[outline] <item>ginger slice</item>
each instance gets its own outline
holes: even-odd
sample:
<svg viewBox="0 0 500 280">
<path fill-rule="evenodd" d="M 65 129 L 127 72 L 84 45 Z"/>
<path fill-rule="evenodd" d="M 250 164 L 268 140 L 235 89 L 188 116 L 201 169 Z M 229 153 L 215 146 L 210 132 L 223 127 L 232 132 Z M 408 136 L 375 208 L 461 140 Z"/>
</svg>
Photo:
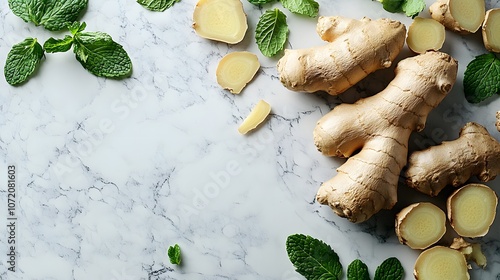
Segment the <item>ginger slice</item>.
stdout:
<svg viewBox="0 0 500 280">
<path fill-rule="evenodd" d="M 487 10 L 486 14 L 485 19 L 482 26 L 482 31 L 483 41 L 486 49 L 490 51 L 500 53 L 500 32 L 499 34 L 500 26 L 500 7 L 495 9 Z M 497 127 L 499 127 L 498 124 L 497 122 Z"/>
<path fill-rule="evenodd" d="M 413 249 L 424 249 L 434 244 L 442 238 L 446 231 L 446 216 L 443 210 L 431 203 L 427 202 L 423 202 L 419 203 L 415 203 L 401 210 L 396 216 L 396 233 L 400 242 L 408 246 Z"/>
<path fill-rule="evenodd" d="M 498 199 L 496 194 L 492 189 L 485 185 L 481 184 L 468 184 L 455 191 L 447 200 L 447 206 L 448 218 L 452 227 L 460 236 L 467 237 L 481 237 L 486 235 L 496 216 L 496 208 L 498 204 Z"/>
<path fill-rule="evenodd" d="M 478 243 L 470 243 L 466 241 L 461 237 L 457 238 L 454 238 L 453 242 L 450 246 L 450 248 L 457 250 L 463 254 L 464 254 L 467 260 L 471 260 L 477 264 L 480 267 L 484 269 L 485 268 L 487 264 L 487 260 L 481 249 L 481 245 Z"/>
<path fill-rule="evenodd" d="M 269 114 L 271 110 L 271 106 L 266 102 L 264 100 L 260 100 L 255 106 L 250 113 L 239 127 L 238 130 L 241 134 L 245 134 L 254 129 L 259 125 L 266 119 Z"/>
<path fill-rule="evenodd" d="M 242 41 L 248 28 L 247 19 L 241 0 L 199 0 L 194 10 L 193 19 L 193 27 L 196 33 L 201 37 L 231 44 L 235 44 Z"/>
<path fill-rule="evenodd" d="M 440 23 L 433 19 L 427 18 L 416 17 L 413 22 L 410 26 L 408 30 L 408 35 L 406 41 L 408 46 L 413 52 L 418 53 L 424 53 L 429 50 L 433 50 L 436 51 L 442 48 L 443 44 L 445 40 L 445 27 Z"/>
<path fill-rule="evenodd" d="M 219 63 L 216 72 L 217 81 L 224 89 L 228 89 L 232 93 L 239 94 L 242 90 L 253 78 L 260 67 L 260 64 L 256 55 L 250 52 L 243 51 L 241 52 L 236 52 L 230 53 L 223 57 Z"/>
<path fill-rule="evenodd" d="M 469 268 L 465 256 L 457 250 L 442 246 L 436 246 L 422 252 L 417 259 L 414 268 L 414 275 L 416 280 L 440 279 L 469 280 L 470 278 L 468 271 Z"/>
<path fill-rule="evenodd" d="M 439 0 L 431 5 L 429 9 L 432 18 L 443 24 L 446 28 L 463 34 L 474 33 L 481 27 L 485 17 L 485 0 Z"/>
<path fill-rule="evenodd" d="M 500 112 L 499 110 L 496 114 L 496 120 L 497 118 L 496 123 L 496 127 L 499 132 L 500 132 Z"/>
</svg>

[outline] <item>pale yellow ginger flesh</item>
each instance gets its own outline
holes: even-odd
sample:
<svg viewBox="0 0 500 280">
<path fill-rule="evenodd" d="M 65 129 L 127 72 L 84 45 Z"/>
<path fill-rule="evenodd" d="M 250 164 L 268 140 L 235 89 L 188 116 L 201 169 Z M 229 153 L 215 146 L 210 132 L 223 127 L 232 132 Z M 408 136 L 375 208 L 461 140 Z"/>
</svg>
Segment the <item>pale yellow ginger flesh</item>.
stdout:
<svg viewBox="0 0 500 280">
<path fill-rule="evenodd" d="M 468 265 L 465 256 L 457 250 L 442 246 L 435 246 L 422 252 L 417 259 L 414 268 L 414 275 L 416 280 L 442 280 L 446 279 L 461 280 L 469 280 L 470 278 L 468 271 Z"/>
<path fill-rule="evenodd" d="M 418 53 L 423 53 L 429 50 L 433 50 L 436 51 L 441 49 L 444 43 L 445 39 L 445 27 L 440 23 L 433 19 L 427 18 L 416 17 L 408 29 L 408 35 L 406 41 L 408 46 L 413 52 Z"/>
<path fill-rule="evenodd" d="M 250 52 L 243 51 L 237 52 L 229 53 L 220 60 L 216 72 L 217 81 L 219 85 L 235 94 L 239 94 L 243 89 L 254 77 L 260 67 L 260 64 L 257 56 Z"/>
<path fill-rule="evenodd" d="M 483 41 L 486 49 L 493 52 L 499 53 L 500 51 L 500 7 L 495 9 L 487 10 L 486 14 L 485 19 L 482 26 L 482 31 Z"/>
<path fill-rule="evenodd" d="M 431 203 L 427 202 L 422 202 L 418 203 L 415 203 L 404 208 L 396 215 L 396 234 L 401 244 L 405 244 L 413 249 L 426 249 L 440 240 L 446 232 L 446 216 L 443 210 Z"/>
<path fill-rule="evenodd" d="M 391 209 L 397 201 L 397 187 L 401 170 L 406 165 L 409 139 L 411 132 L 423 130 L 429 112 L 438 105 L 451 89 L 455 82 L 457 71 L 457 62 L 449 55 L 439 52 L 427 52 L 427 53 L 407 58 L 399 62 L 395 70 L 396 76 L 384 90 L 373 96 L 360 100 L 353 104 L 340 104 L 319 120 L 314 130 L 314 141 L 319 151 L 328 156 L 350 157 L 347 161 L 337 169 L 337 175 L 322 184 L 316 196 L 319 203 L 329 205 L 335 213 L 354 222 L 363 222 L 382 209 Z M 352 156 L 358 149 L 358 153 Z"/>
<path fill-rule="evenodd" d="M 498 199 L 496 193 L 492 189 L 485 185 L 481 184 L 468 184 L 455 191 L 447 200 L 447 208 L 448 218 L 452 227 L 460 236 L 467 237 L 481 237 L 487 234 L 491 225 L 493 224 L 496 214 L 496 208 L 498 204 Z"/>
<path fill-rule="evenodd" d="M 429 9 L 431 17 L 441 23 L 450 30 L 464 34 L 471 33 L 475 33 L 481 26 L 485 17 L 485 0 L 439 0 L 431 5 Z"/>
<path fill-rule="evenodd" d="M 250 113 L 239 127 L 238 130 L 241 134 L 245 134 L 254 129 L 262 123 L 267 117 L 270 113 L 271 109 L 271 107 L 268 103 L 263 100 L 260 100 L 254 107 Z"/>
<path fill-rule="evenodd" d="M 454 238 L 453 242 L 450 246 L 450 248 L 457 250 L 465 255 L 466 259 L 474 262 L 480 267 L 484 269 L 487 265 L 487 260 L 481 249 L 481 245 L 478 243 L 470 243 L 466 241 L 461 237 L 457 238 Z"/>
<path fill-rule="evenodd" d="M 406 32 L 405 26 L 400 22 L 388 19 L 373 20 L 366 18 L 356 20 L 338 16 L 332 17 L 319 17 L 317 25 L 317 32 L 323 40 L 329 42 L 325 45 L 305 49 L 291 50 L 285 50 L 284 56 L 280 59 L 277 66 L 282 84 L 287 88 L 294 91 L 309 92 L 325 91 L 332 95 L 337 95 L 343 92 L 376 70 L 390 67 L 392 62 L 400 52 L 405 42 Z"/>
<path fill-rule="evenodd" d="M 486 182 L 494 179 L 500 172 L 500 144 L 496 139 L 492 137 L 484 127 L 476 123 L 470 122 L 465 125 L 461 130 L 458 139 L 440 144 L 421 151 L 413 152 L 410 156 L 408 162 L 408 168 L 405 175 L 407 184 L 411 187 L 431 196 L 436 196 L 444 188 L 449 185 L 457 187 L 462 185 L 473 176 L 477 176 L 479 180 Z"/>
<path fill-rule="evenodd" d="M 243 9 L 242 1 L 238 0 L 199 0 L 194 10 L 193 17 L 193 27 L 198 35 L 204 38 L 231 44 L 235 44 L 242 41 L 248 28 L 246 15 Z"/>
</svg>

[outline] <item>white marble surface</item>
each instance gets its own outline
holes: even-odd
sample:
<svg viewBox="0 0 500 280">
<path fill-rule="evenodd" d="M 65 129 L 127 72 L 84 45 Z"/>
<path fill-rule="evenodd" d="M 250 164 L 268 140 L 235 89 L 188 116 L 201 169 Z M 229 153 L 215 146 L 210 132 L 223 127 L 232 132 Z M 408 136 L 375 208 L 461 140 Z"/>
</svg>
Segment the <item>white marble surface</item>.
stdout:
<svg viewBox="0 0 500 280">
<path fill-rule="evenodd" d="M 264 10 L 245 2 L 244 7 L 248 15 L 249 30 L 243 42 L 235 46 L 209 41 L 198 37 L 191 28 L 194 0 L 183 0 L 163 13 L 149 12 L 134 1 L 117 0 L 91 1 L 82 21 L 87 21 L 87 31 L 106 31 L 127 50 L 135 68 L 131 78 L 119 81 L 97 78 L 86 72 L 70 53 L 48 55 L 36 75 L 27 84 L 13 88 L 0 78 L 0 222 L 7 224 L 7 166 L 15 164 L 17 172 L 17 260 L 15 273 L 7 271 L 7 227 L 0 227 L 0 279 L 303 279 L 294 269 L 285 252 L 286 236 L 296 233 L 308 234 L 325 241 L 337 251 L 345 268 L 356 257 L 367 263 L 372 274 L 382 259 L 393 256 L 401 260 L 406 271 L 406 279 L 413 279 L 411 274 L 418 252 L 399 244 L 393 230 L 393 214 L 413 200 L 429 200 L 401 184 L 400 201 L 392 211 L 382 211 L 366 223 L 354 225 L 334 215 L 330 209 L 313 201 L 319 184 L 332 176 L 342 160 L 327 158 L 316 151 L 312 139 L 312 130 L 317 120 L 339 102 L 351 102 L 360 96 L 356 91 L 375 93 L 391 79 L 392 70 L 379 71 L 337 99 L 287 91 L 279 82 L 275 65 L 278 60 L 262 57 L 254 42 L 255 23 Z M 448 38 L 443 49 L 459 60 L 459 78 L 453 90 L 431 115 L 425 132 L 413 136 L 410 145 L 416 148 L 456 137 L 460 127 L 468 121 L 476 121 L 486 126 L 498 140 L 500 135 L 494 128 L 494 112 L 500 108 L 500 98 L 495 97 L 479 105 L 470 105 L 464 100 L 461 83 L 466 64 L 475 56 L 485 52 L 479 35 L 463 36 L 447 32 Z M 235 50 L 248 50 L 259 54 L 262 67 L 254 81 L 239 95 L 235 96 L 216 85 L 215 68 L 221 56 Z M 36 37 L 42 42 L 51 36 L 63 36 L 23 22 L 11 13 L 5 0 L 0 5 L 0 63 L 2 67 L 11 46 L 27 37 Z M 385 12 L 379 2 L 364 0 L 319 0 L 321 15 L 391 17 L 409 24 L 410 18 Z M 489 235 L 480 239 L 489 263 L 485 271 L 476 267 L 471 271 L 472 279 L 500 279 L 500 223 L 497 218 Z M 287 48 L 307 47 L 323 43 L 315 34 L 315 20 L 294 15 L 285 10 L 291 32 Z M 273 107 L 272 117 L 258 131 L 247 136 L 238 135 L 237 127 L 258 99 L 266 99 Z M 170 265 L 166 252 L 176 242 L 182 247 L 183 266 Z M 496 179 L 486 184 L 500 192 L 500 180 Z M 489 0 L 486 7 L 500 7 L 500 0 Z M 399 58 L 411 55 L 406 49 Z"/>
</svg>

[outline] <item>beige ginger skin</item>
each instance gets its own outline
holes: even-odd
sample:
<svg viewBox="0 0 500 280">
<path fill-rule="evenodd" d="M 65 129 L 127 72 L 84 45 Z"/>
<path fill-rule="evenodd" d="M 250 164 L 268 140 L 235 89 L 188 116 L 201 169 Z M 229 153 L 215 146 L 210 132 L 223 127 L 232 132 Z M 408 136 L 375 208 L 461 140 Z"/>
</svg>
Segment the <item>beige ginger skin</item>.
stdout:
<svg viewBox="0 0 500 280">
<path fill-rule="evenodd" d="M 359 20 L 336 16 L 331 17 L 319 17 L 316 30 L 319 36 L 328 44 L 307 49 L 285 50 L 285 54 L 279 61 L 277 66 L 282 84 L 287 88 L 294 91 L 310 92 L 325 91 L 331 95 L 337 95 L 343 92 L 376 70 L 389 67 L 404 46 L 406 35 L 406 27 L 400 22 L 388 19 L 373 20 L 366 18 Z"/>
<path fill-rule="evenodd" d="M 496 114 L 496 119 L 497 117 L 496 123 L 496 127 L 499 132 L 500 132 L 500 112 L 499 110 Z"/>
<path fill-rule="evenodd" d="M 458 139 L 451 141 L 445 142 L 440 145 L 431 147 L 425 150 L 413 152 L 410 156 L 408 162 L 408 168 L 405 175 L 407 184 L 411 187 L 431 196 L 436 196 L 444 188 L 448 185 L 457 187 L 463 185 L 467 180 L 473 176 L 477 176 L 479 180 L 486 182 L 494 179 L 500 172 L 500 144 L 496 139 L 492 137 L 484 127 L 476 123 L 470 122 L 465 125 L 461 130 Z"/>
<path fill-rule="evenodd" d="M 365 221 L 382 209 L 391 209 L 397 201 L 397 188 L 400 172 L 407 162 L 408 142 L 411 132 L 423 130 L 429 112 L 438 105 L 451 89 L 456 80 L 457 62 L 449 55 L 439 52 L 428 52 L 423 54 L 408 58 L 399 62 L 395 70 L 396 76 L 384 90 L 373 96 L 360 100 L 353 104 L 340 104 L 319 120 L 314 130 L 314 140 L 319 151 L 328 156 L 349 157 L 347 161 L 337 169 L 337 175 L 322 184 L 317 194 L 318 203 L 329 205 L 340 216 L 357 223 Z M 359 153 L 351 157 L 359 149 Z"/>
</svg>

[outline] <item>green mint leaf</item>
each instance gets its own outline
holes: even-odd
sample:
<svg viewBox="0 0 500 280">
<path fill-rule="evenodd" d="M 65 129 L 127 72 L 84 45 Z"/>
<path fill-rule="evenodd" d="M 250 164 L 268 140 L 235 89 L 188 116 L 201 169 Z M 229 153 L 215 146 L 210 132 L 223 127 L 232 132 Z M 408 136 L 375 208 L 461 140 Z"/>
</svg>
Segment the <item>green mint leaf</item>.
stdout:
<svg viewBox="0 0 500 280">
<path fill-rule="evenodd" d="M 340 279 L 342 275 L 342 266 L 337 255 L 330 246 L 319 240 L 312 237 L 300 234 L 296 234 L 288 236 L 286 243 L 286 249 L 290 260 L 295 267 L 297 272 L 304 276 L 309 280 L 313 280 L 332 279 L 330 280 Z"/>
<path fill-rule="evenodd" d="M 32 22 L 36 25 L 42 25 L 49 30 L 60 30 L 66 27 L 67 23 L 75 21 L 83 10 L 87 7 L 88 0 L 9 0 L 9 6 L 13 13 L 27 22 Z"/>
<path fill-rule="evenodd" d="M 318 16 L 319 9 L 319 5 L 316 1 L 312 0 L 281 0 L 282 5 L 287 9 L 293 13 L 299 14 L 311 17 L 313 17 L 313 18 Z"/>
<path fill-rule="evenodd" d="M 171 7 L 176 3 L 181 1 L 179 0 L 137 0 L 137 4 L 138 3 L 147 9 L 153 11 L 162 12 Z"/>
<path fill-rule="evenodd" d="M 368 269 L 367 265 L 357 258 L 356 260 L 355 260 L 349 264 L 347 271 L 347 279 L 350 280 L 370 280 Z"/>
<path fill-rule="evenodd" d="M 382 262 L 382 263 L 376 270 L 374 280 L 400 280 L 402 279 L 404 275 L 404 271 L 402 266 L 400 262 L 397 258 L 393 257 L 391 257 Z"/>
<path fill-rule="evenodd" d="M 405 0 L 379 0 L 382 4 L 385 11 L 392 13 L 397 13 L 402 12 L 402 8 L 404 1 Z"/>
<path fill-rule="evenodd" d="M 82 31 L 86 28 L 86 23 L 84 22 L 81 23 L 77 21 L 67 25 L 67 27 L 73 36 L 77 33 L 81 32 Z"/>
<path fill-rule="evenodd" d="M 268 10 L 260 17 L 256 27 L 256 38 L 257 44 L 260 50 L 264 56 L 271 57 L 275 55 L 284 49 L 284 46 L 288 37 L 288 26 L 286 20 L 286 15 L 277 8 L 272 10 Z"/>
<path fill-rule="evenodd" d="M 406 16 L 414 18 L 415 17 L 421 12 L 425 9 L 426 5 L 424 0 L 405 0 L 402 6 L 402 10 L 406 15 Z"/>
<path fill-rule="evenodd" d="M 73 44 L 73 49 L 77 59 L 82 65 L 86 69 L 93 74 L 100 77 L 115 78 L 122 78 L 130 75 L 132 70 L 132 64 L 130 58 L 127 53 L 120 44 L 114 42 L 108 34 L 101 32 L 79 32 L 74 35 Z"/>
<path fill-rule="evenodd" d="M 473 103 L 478 103 L 492 96 L 497 93 L 500 93 L 500 60 L 494 53 L 489 53 L 487 54 L 479 55 L 467 65 L 464 75 L 463 83 L 465 96 L 468 102 Z"/>
<path fill-rule="evenodd" d="M 254 5 L 258 5 L 257 6 L 265 4 L 270 3 L 277 1 L 278 0 L 249 0 L 247 1 Z"/>
<path fill-rule="evenodd" d="M 173 245 L 175 246 L 170 246 L 168 250 L 168 256 L 171 263 L 172 264 L 180 265 L 181 263 L 181 250 L 179 245 L 177 244 Z"/>
<path fill-rule="evenodd" d="M 44 44 L 43 47 L 47 53 L 66 52 L 66 51 L 70 50 L 71 47 L 73 43 L 73 37 L 68 35 L 67 35 L 62 39 L 49 38 Z"/>
<path fill-rule="evenodd" d="M 4 75 L 7 82 L 11 85 L 17 85 L 26 81 L 34 72 L 40 63 L 44 55 L 43 47 L 38 43 L 36 38 L 27 38 L 23 41 L 13 46 L 10 52 L 8 53 L 4 70 Z"/>
</svg>

